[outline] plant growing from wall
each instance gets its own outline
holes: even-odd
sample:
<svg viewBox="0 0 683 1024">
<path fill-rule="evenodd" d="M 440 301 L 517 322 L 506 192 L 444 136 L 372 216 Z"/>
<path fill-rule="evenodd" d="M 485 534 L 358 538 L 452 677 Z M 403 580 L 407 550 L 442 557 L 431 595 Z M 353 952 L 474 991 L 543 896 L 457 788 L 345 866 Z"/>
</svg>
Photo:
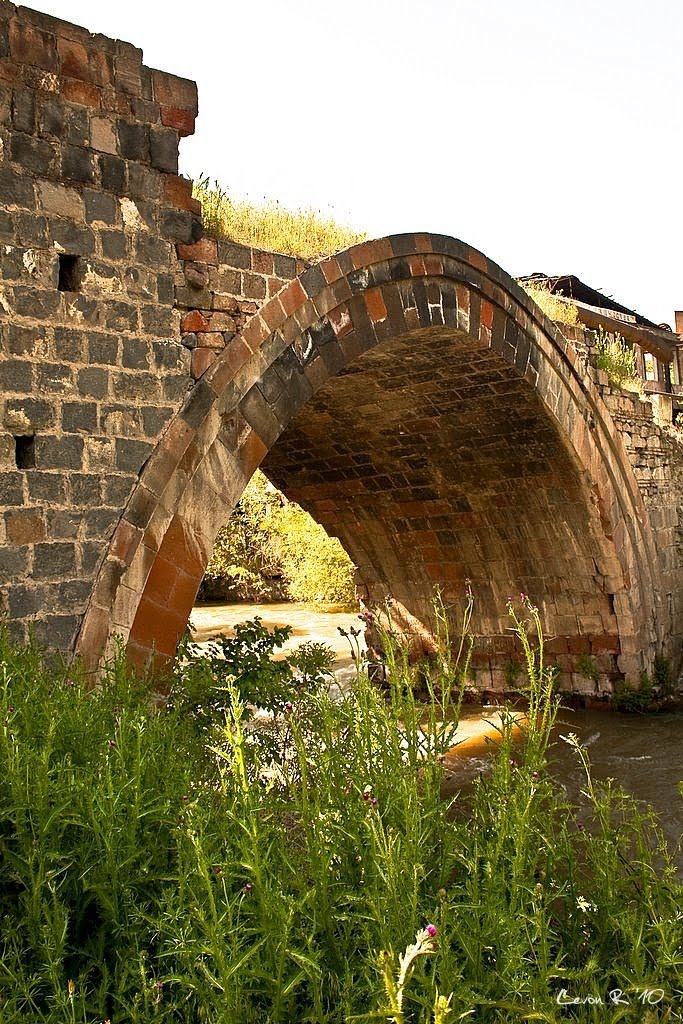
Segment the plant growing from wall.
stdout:
<svg viewBox="0 0 683 1024">
<path fill-rule="evenodd" d="M 520 663 L 510 658 L 504 663 L 503 670 L 507 691 L 515 689 L 522 671 L 522 667 Z"/>
<path fill-rule="evenodd" d="M 599 672 L 594 659 L 589 655 L 584 653 L 579 656 L 576 666 L 577 672 L 586 679 L 597 682 L 599 676 Z"/>
<path fill-rule="evenodd" d="M 523 290 L 530 296 L 548 318 L 555 322 L 575 326 L 578 322 L 578 307 L 568 299 L 560 297 L 552 293 L 548 285 L 544 283 L 535 283 L 531 281 L 518 281 Z"/>
<path fill-rule="evenodd" d="M 607 373 L 610 384 L 633 391 L 642 391 L 642 382 L 637 372 L 635 353 L 632 346 L 618 334 L 608 334 L 600 327 L 596 333 L 595 363 L 597 367 Z"/>
</svg>

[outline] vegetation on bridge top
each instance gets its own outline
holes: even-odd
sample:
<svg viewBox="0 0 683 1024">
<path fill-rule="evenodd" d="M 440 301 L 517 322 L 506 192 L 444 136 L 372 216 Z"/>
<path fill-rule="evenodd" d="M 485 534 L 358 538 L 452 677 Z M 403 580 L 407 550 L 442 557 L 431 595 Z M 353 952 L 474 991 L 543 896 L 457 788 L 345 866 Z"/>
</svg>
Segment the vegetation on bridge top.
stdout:
<svg viewBox="0 0 683 1024">
<path fill-rule="evenodd" d="M 555 322 L 573 326 L 579 323 L 577 305 L 553 294 L 547 284 L 540 284 L 529 281 L 517 281 L 522 288 L 534 301 L 548 318 Z"/>
<path fill-rule="evenodd" d="M 367 234 L 338 223 L 335 219 L 311 208 L 294 210 L 285 207 L 275 200 L 267 200 L 261 205 L 231 198 L 227 190 L 216 181 L 203 176 L 194 185 L 193 196 L 201 202 L 205 231 L 211 236 L 226 238 L 239 243 L 312 261 L 332 255 L 367 239 Z"/>
<path fill-rule="evenodd" d="M 596 366 L 606 372 L 611 384 L 639 393 L 643 393 L 643 383 L 638 374 L 635 353 L 633 347 L 618 334 L 614 335 L 605 332 L 600 328 L 596 336 Z"/>
</svg>

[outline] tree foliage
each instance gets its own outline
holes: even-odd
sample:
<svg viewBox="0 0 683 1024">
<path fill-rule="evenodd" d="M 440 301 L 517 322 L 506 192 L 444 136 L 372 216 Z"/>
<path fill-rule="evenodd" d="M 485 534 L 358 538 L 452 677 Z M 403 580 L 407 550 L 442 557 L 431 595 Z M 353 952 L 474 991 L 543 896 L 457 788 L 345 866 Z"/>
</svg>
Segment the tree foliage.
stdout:
<svg viewBox="0 0 683 1024">
<path fill-rule="evenodd" d="M 338 540 L 329 537 L 323 528 L 297 504 L 289 501 L 258 471 L 245 490 L 225 528 L 219 533 L 200 593 L 205 598 L 266 601 L 273 600 L 291 600 L 321 604 L 351 604 L 354 600 L 353 566 Z"/>
</svg>

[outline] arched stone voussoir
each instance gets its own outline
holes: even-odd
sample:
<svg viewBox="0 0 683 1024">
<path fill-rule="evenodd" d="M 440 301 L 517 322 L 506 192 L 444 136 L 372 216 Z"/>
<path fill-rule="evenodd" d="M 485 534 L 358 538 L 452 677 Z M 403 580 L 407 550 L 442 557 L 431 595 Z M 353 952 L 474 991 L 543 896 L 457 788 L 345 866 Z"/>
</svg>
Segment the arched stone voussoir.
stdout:
<svg viewBox="0 0 683 1024">
<path fill-rule="evenodd" d="M 136 659 L 173 656 L 220 526 L 225 522 L 251 475 L 264 459 L 274 478 L 345 542 L 375 595 L 392 586 L 396 600 L 424 621 L 428 591 L 436 584 L 453 592 L 473 570 L 484 594 L 482 620 L 490 634 L 502 588 L 519 583 L 545 607 L 553 628 L 566 639 L 567 667 L 573 654 L 610 655 L 613 671 L 634 679 L 658 644 L 654 601 L 659 573 L 656 548 L 634 474 L 610 414 L 573 347 L 513 279 L 477 250 L 446 236 L 417 233 L 365 242 L 308 268 L 262 306 L 201 377 L 166 430 L 143 471 L 114 536 L 84 621 L 78 647 L 91 663 L 99 658 L 113 632 L 123 635 Z M 523 510 L 516 523 L 511 493 L 518 487 Z M 576 557 L 577 583 L 571 582 L 571 551 Z M 336 453 L 326 437 L 337 430 Z M 535 506 L 540 528 L 533 532 Z"/>
</svg>

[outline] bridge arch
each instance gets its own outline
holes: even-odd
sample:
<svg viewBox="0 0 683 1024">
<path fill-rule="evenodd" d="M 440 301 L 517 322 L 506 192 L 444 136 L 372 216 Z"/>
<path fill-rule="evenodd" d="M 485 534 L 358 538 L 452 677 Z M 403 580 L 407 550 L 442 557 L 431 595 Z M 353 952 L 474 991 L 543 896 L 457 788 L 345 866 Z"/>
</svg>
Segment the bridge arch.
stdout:
<svg viewBox="0 0 683 1024">
<path fill-rule="evenodd" d="M 507 593 L 523 590 L 539 603 L 547 630 L 556 636 L 560 659 L 585 654 L 609 656 L 622 676 L 634 681 L 658 651 L 659 562 L 646 511 L 618 431 L 574 348 L 507 274 L 476 250 L 447 236 L 411 233 L 361 244 L 306 270 L 263 306 L 195 385 L 143 469 L 103 561 L 77 641 L 77 651 L 93 665 L 116 633 L 123 636 L 132 658 L 173 657 L 218 533 L 258 465 L 340 539 L 356 563 L 371 601 L 389 592 L 418 620 L 425 623 L 433 585 L 440 584 L 448 600 L 461 596 L 465 576 L 474 579 L 478 610 L 474 625 L 490 666 L 506 657 L 504 605 Z"/>
</svg>

